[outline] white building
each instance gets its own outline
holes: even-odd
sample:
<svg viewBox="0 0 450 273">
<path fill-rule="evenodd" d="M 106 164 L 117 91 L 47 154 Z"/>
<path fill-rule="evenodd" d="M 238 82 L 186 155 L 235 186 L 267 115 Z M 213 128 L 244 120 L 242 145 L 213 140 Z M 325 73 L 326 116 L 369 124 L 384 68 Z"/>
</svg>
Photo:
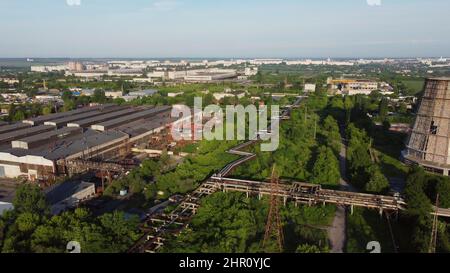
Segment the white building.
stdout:
<svg viewBox="0 0 450 273">
<path fill-rule="evenodd" d="M 19 83 L 19 80 L 15 78 L 0 78 L 0 82 L 2 82 L 6 83 L 10 85 L 17 84 Z"/>
<path fill-rule="evenodd" d="M 152 78 L 148 77 L 146 78 L 134 78 L 131 80 L 130 80 L 131 82 L 142 83 L 152 83 L 155 81 Z"/>
<path fill-rule="evenodd" d="M 42 103 L 55 102 L 62 102 L 62 100 L 60 96 L 44 95 L 37 95 L 36 97 L 35 95 L 35 100 Z"/>
<path fill-rule="evenodd" d="M 83 78 L 100 78 L 103 76 L 108 74 L 108 72 L 106 71 L 100 71 L 95 70 L 91 71 L 84 71 L 78 72 L 66 71 L 65 75 L 68 76 L 73 76 Z"/>
<path fill-rule="evenodd" d="M 183 94 L 183 92 L 178 92 L 176 93 L 168 93 L 168 97 L 173 97 L 171 98 L 179 96 Z"/>
<path fill-rule="evenodd" d="M 124 77 L 130 76 L 134 77 L 143 75 L 143 70 L 141 69 L 117 69 L 111 70 L 111 69 L 107 71 L 108 76 L 126 76 Z"/>
<path fill-rule="evenodd" d="M 135 91 L 123 96 L 121 96 L 121 98 L 128 102 L 140 98 L 149 97 L 147 96 L 152 96 L 158 92 L 158 90 L 148 89 L 147 90 Z"/>
<path fill-rule="evenodd" d="M 114 99 L 119 98 L 123 96 L 123 92 L 121 91 L 105 91 L 105 96 L 109 98 L 113 98 Z"/>
<path fill-rule="evenodd" d="M 225 98 L 226 97 L 235 97 L 235 95 L 228 93 L 214 93 L 213 95 L 216 100 L 219 101 Z"/>
<path fill-rule="evenodd" d="M 233 69 L 227 69 L 211 68 L 209 69 L 195 70 L 191 70 L 187 71 L 187 75 L 184 78 L 185 81 L 190 82 L 206 82 L 222 80 L 233 78 L 237 77 L 237 71 Z"/>
<path fill-rule="evenodd" d="M 258 74 L 258 67 L 246 67 L 244 73 L 245 76 L 253 76 Z"/>
<path fill-rule="evenodd" d="M 68 70 L 68 66 L 66 65 L 51 65 L 49 66 L 31 66 L 31 71 L 34 72 L 39 72 L 43 73 L 59 71 L 64 71 Z"/>
<path fill-rule="evenodd" d="M 256 59 L 252 60 L 249 60 L 250 64 L 257 65 L 278 65 L 283 63 L 285 61 L 282 59 Z"/>
<path fill-rule="evenodd" d="M 315 92 L 316 90 L 316 84 L 305 84 L 304 89 L 305 92 Z"/>
</svg>

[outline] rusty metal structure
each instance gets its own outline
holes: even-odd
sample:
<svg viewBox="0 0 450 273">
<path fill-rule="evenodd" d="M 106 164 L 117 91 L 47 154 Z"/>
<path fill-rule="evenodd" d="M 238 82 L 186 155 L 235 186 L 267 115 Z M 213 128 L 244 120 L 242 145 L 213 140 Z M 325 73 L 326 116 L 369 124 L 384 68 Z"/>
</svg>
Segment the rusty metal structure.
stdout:
<svg viewBox="0 0 450 273">
<path fill-rule="evenodd" d="M 436 213 L 433 217 L 433 222 L 431 235 L 429 247 L 429 253 L 434 253 L 436 252 L 437 242 L 439 230 L 439 223 L 438 216 Z M 435 207 L 439 207 L 439 194 L 437 194 Z"/>
<path fill-rule="evenodd" d="M 279 252 L 282 252 L 284 248 L 284 237 L 280 214 L 280 207 L 279 198 L 276 194 L 280 192 L 279 181 L 279 177 L 276 171 L 276 167 L 274 165 L 272 172 L 270 185 L 271 189 L 270 198 L 270 203 L 268 217 L 265 232 L 263 243 L 263 249 L 265 249 L 272 238 L 276 240 Z"/>
<path fill-rule="evenodd" d="M 422 165 L 426 170 L 446 176 L 450 175 L 450 78 L 432 78 L 426 80 L 423 94 L 415 123 L 407 144 L 407 148 L 403 153 L 403 157 L 407 163 Z"/>
</svg>

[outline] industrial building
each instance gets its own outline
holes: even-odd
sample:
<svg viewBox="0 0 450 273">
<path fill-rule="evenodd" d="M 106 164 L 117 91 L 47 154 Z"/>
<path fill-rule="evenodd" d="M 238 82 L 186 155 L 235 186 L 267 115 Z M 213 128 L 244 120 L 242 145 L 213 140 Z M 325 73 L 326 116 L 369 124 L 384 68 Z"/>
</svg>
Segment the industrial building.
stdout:
<svg viewBox="0 0 450 273">
<path fill-rule="evenodd" d="M 136 107 L 109 105 L 82 108 L 72 111 L 34 118 L 15 124 L 0 126 L 0 177 L 13 178 L 22 177 L 32 180 L 51 180 L 59 176 L 70 175 L 72 162 L 79 160 L 103 161 L 113 159 L 130 153 L 132 146 L 140 143 L 144 143 L 150 139 L 152 134 L 159 132 L 169 127 L 175 120 L 170 117 L 171 107 L 167 106 L 149 107 Z"/>
<path fill-rule="evenodd" d="M 379 90 L 379 86 L 378 82 L 372 80 L 358 79 L 336 79 L 328 78 L 327 83 L 332 92 L 336 94 L 353 95 L 361 94 L 366 95 L 370 95 L 374 91 Z"/>
<path fill-rule="evenodd" d="M 403 157 L 406 162 L 420 165 L 429 171 L 443 175 L 450 176 L 450 78 L 433 78 L 426 80 L 424 93 L 421 100 L 414 127 L 409 138 L 406 150 L 403 153 Z"/>
<path fill-rule="evenodd" d="M 47 115 L 24 120 L 23 123 L 33 125 L 33 126 L 43 124 L 48 121 L 50 121 L 58 119 L 69 116 L 81 114 L 99 110 L 101 111 L 106 108 L 114 106 L 113 104 L 105 104 L 107 105 L 102 105 L 87 107 L 75 110 Z M 14 126 L 18 126 L 20 125 L 16 125 Z M 13 126 L 15 125 L 10 125 Z"/>
<path fill-rule="evenodd" d="M 96 124 L 91 126 L 92 129 L 100 131 L 105 131 L 116 128 L 122 125 L 128 124 L 128 123 L 140 120 L 154 116 L 155 116 L 162 113 L 167 113 L 167 111 L 171 109 L 171 108 L 167 106 L 165 107 L 159 107 L 142 111 L 132 114 L 118 118 L 109 120 L 102 123 Z"/>
<path fill-rule="evenodd" d="M 230 69 L 219 69 L 215 68 L 213 69 L 196 70 L 188 71 L 188 72 L 184 79 L 187 82 L 207 82 L 218 81 L 235 78 L 238 76 L 236 70 Z"/>
<path fill-rule="evenodd" d="M 67 123 L 68 128 L 69 127 L 78 127 L 87 128 L 91 126 L 92 125 L 99 123 L 116 118 L 129 115 L 135 113 L 139 111 L 139 109 L 135 108 L 127 108 L 121 111 L 110 113 L 89 118 L 71 122 Z"/>
<path fill-rule="evenodd" d="M 238 74 L 235 69 L 228 69 L 210 68 L 208 69 L 181 70 L 168 71 L 166 70 L 160 70 L 154 71 L 148 75 L 151 78 L 162 78 L 166 80 L 174 80 L 190 82 L 206 82 L 219 81 L 228 79 L 237 78 Z"/>
<path fill-rule="evenodd" d="M 45 125 L 49 125 L 54 126 L 59 128 L 63 126 L 66 126 L 68 123 L 77 121 L 106 114 L 113 112 L 119 111 L 120 110 L 124 110 L 125 108 L 121 106 L 108 106 L 97 110 L 84 113 L 77 115 L 71 115 L 57 119 L 44 122 Z"/>
<path fill-rule="evenodd" d="M 46 199 L 50 205 L 51 213 L 55 215 L 59 214 L 64 211 L 68 209 L 74 208 L 81 203 L 95 197 L 96 191 L 95 184 L 81 181 L 75 182 L 66 182 L 59 184 L 57 184 L 50 188 L 46 190 Z"/>
</svg>

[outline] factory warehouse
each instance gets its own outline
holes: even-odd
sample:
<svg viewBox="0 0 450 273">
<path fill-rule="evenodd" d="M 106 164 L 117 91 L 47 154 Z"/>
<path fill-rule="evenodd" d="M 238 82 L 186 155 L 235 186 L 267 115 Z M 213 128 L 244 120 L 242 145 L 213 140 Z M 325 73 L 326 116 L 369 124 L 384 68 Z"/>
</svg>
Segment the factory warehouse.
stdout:
<svg viewBox="0 0 450 273">
<path fill-rule="evenodd" d="M 0 127 L 0 178 L 17 178 L 22 177 L 30 180 L 51 179 L 61 175 L 66 175 L 71 163 L 77 160 L 107 160 L 112 159 L 124 153 L 137 143 L 148 140 L 151 135 L 159 132 L 169 127 L 174 120 L 170 118 L 171 106 L 143 107 L 133 107 L 108 104 L 97 106 L 87 107 L 71 111 L 32 118 L 19 123 L 4 125 Z"/>
</svg>

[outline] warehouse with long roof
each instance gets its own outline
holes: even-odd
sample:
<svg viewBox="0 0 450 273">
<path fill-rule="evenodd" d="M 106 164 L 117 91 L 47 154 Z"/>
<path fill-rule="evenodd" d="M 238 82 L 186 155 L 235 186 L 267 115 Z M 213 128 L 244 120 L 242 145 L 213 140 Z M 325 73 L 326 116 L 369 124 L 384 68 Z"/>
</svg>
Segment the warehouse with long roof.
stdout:
<svg viewBox="0 0 450 273">
<path fill-rule="evenodd" d="M 147 140 L 153 134 L 169 127 L 175 120 L 171 118 L 171 107 L 167 106 L 150 107 L 144 106 L 140 107 L 120 106 L 108 104 L 78 109 L 71 111 L 32 118 L 19 123 L 4 125 L 0 127 L 0 177 L 14 178 L 23 177 L 31 180 L 44 179 L 51 179 L 66 174 L 65 165 L 72 160 L 100 160 L 111 159 L 118 156 L 123 148 Z"/>
</svg>

